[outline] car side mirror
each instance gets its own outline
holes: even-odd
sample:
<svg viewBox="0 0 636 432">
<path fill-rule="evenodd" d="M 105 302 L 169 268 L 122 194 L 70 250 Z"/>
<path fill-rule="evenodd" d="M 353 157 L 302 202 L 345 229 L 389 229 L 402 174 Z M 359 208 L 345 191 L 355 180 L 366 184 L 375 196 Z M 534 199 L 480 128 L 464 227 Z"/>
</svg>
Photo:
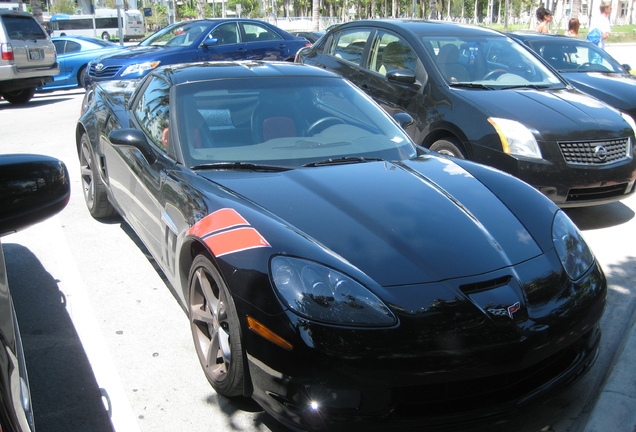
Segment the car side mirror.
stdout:
<svg viewBox="0 0 636 432">
<path fill-rule="evenodd" d="M 403 129 L 405 129 L 410 126 L 414 123 L 414 121 L 413 117 L 409 114 L 405 112 L 397 112 L 393 117 Z"/>
<path fill-rule="evenodd" d="M 156 155 L 150 146 L 143 132 L 135 129 L 115 129 L 110 132 L 108 136 L 111 143 L 116 146 L 126 146 L 135 148 L 140 151 L 140 152 L 149 164 L 153 164 L 157 159 Z"/>
<path fill-rule="evenodd" d="M 204 40 L 202 45 L 206 48 L 220 44 L 219 43 L 219 39 L 217 38 L 212 38 Z"/>
<path fill-rule="evenodd" d="M 623 69 L 629 74 L 630 72 L 631 74 L 631 66 L 628 64 L 622 64 Z"/>
<path fill-rule="evenodd" d="M 393 82 L 398 84 L 407 85 L 414 85 L 416 82 L 416 76 L 414 72 L 410 70 L 406 69 L 407 70 L 390 70 L 387 74 L 387 78 L 389 82 Z"/>
<path fill-rule="evenodd" d="M 61 211 L 68 204 L 70 197 L 70 183 L 67 169 L 63 162 L 55 158 L 40 155 L 28 154 L 14 154 L 10 155 L 0 155 L 0 236 L 15 232 L 42 221 Z"/>
</svg>

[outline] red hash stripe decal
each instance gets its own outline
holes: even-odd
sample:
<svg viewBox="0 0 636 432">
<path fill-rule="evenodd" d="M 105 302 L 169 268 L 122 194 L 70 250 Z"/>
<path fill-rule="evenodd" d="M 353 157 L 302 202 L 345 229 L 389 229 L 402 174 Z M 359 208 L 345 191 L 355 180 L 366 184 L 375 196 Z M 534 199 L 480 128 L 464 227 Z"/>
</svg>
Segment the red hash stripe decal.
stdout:
<svg viewBox="0 0 636 432">
<path fill-rule="evenodd" d="M 190 229 L 188 234 L 202 238 L 211 250 L 213 254 L 217 257 L 228 254 L 261 247 L 270 247 L 269 243 L 265 240 L 257 230 L 250 226 L 248 222 L 237 212 L 232 209 L 226 208 L 217 211 L 203 218 Z"/>
<path fill-rule="evenodd" d="M 233 209 L 225 208 L 212 213 L 199 221 L 190 229 L 189 234 L 201 237 L 213 232 L 238 226 L 250 225 L 240 214 Z"/>
<path fill-rule="evenodd" d="M 217 257 L 236 252 L 262 247 L 268 247 L 269 243 L 252 227 L 243 227 L 214 234 L 204 239 L 205 242 Z"/>
</svg>

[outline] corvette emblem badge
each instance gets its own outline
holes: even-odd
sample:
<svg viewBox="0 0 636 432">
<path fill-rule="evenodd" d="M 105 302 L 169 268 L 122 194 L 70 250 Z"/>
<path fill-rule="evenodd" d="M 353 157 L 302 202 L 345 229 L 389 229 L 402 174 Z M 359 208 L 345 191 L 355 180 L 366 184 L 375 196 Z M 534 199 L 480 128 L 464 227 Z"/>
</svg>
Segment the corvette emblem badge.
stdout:
<svg viewBox="0 0 636 432">
<path fill-rule="evenodd" d="M 519 302 L 517 302 L 512 305 L 507 307 L 508 308 L 488 308 L 487 311 L 491 314 L 495 316 L 502 317 L 507 316 L 511 319 L 513 319 L 513 316 L 521 307 Z"/>
</svg>

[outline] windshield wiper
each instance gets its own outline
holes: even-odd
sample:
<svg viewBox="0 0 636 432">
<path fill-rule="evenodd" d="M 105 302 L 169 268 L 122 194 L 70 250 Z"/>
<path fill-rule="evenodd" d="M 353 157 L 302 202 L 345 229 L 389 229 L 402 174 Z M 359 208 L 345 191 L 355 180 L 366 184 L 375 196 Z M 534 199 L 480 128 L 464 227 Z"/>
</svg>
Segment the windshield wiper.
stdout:
<svg viewBox="0 0 636 432">
<path fill-rule="evenodd" d="M 358 163 L 372 162 L 379 161 L 383 161 L 383 159 L 379 158 L 358 157 L 349 156 L 345 157 L 335 158 L 330 158 L 325 160 L 304 164 L 303 167 L 313 167 L 329 165 L 349 164 Z"/>
<path fill-rule="evenodd" d="M 238 170 L 263 171 L 268 172 L 278 172 L 290 170 L 291 168 L 287 167 L 277 166 L 258 164 L 247 162 L 217 162 L 211 163 L 197 165 L 190 168 L 194 170 L 201 169 L 215 169 Z"/>
<path fill-rule="evenodd" d="M 490 90 L 494 90 L 495 88 L 493 87 L 478 83 L 451 83 L 450 86 L 453 87 L 470 88 L 477 89 Z"/>
<path fill-rule="evenodd" d="M 550 85 L 546 85 L 526 84 L 522 84 L 520 85 L 516 85 L 503 87 L 501 88 L 502 90 L 515 89 L 519 89 L 526 88 L 539 90 L 540 89 L 544 89 L 551 88 L 551 86 Z"/>
</svg>

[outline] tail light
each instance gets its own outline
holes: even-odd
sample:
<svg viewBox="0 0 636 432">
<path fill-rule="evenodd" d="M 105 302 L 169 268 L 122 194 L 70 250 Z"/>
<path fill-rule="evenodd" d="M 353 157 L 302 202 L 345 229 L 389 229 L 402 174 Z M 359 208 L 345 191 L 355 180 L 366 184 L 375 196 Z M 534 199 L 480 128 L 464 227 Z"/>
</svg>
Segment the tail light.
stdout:
<svg viewBox="0 0 636 432">
<path fill-rule="evenodd" d="M 12 45 L 8 43 L 2 43 L 1 45 L 0 43 L 0 48 L 1 56 L 2 60 L 14 60 L 14 55 Z"/>
</svg>

